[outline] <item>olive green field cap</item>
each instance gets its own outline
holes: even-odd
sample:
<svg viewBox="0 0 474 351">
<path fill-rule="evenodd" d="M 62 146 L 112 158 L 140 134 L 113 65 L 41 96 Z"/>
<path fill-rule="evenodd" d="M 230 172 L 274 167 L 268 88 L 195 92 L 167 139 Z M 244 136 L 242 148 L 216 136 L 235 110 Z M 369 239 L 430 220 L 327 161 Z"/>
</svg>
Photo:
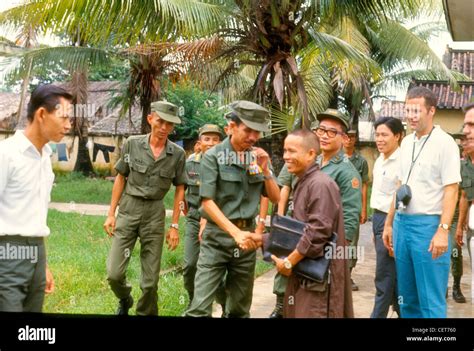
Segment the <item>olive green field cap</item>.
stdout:
<svg viewBox="0 0 474 351">
<path fill-rule="evenodd" d="M 171 103 L 164 101 L 156 101 L 151 103 L 151 112 L 153 112 L 157 113 L 160 118 L 166 121 L 176 124 L 181 124 L 181 120 L 178 115 L 179 107 Z"/>
<path fill-rule="evenodd" d="M 222 139 L 224 135 L 221 130 L 219 126 L 214 124 L 206 124 L 200 128 L 199 131 L 199 137 L 203 135 L 203 134 L 210 133 L 218 134 Z"/>
<path fill-rule="evenodd" d="M 348 129 L 349 129 L 349 117 L 344 114 L 336 109 L 332 109 L 330 108 L 323 112 L 324 113 L 319 113 L 317 116 L 317 120 L 320 122 L 325 119 L 329 119 L 328 118 L 339 121 L 340 122 Z"/>
<path fill-rule="evenodd" d="M 246 126 L 254 130 L 262 132 L 268 132 L 269 130 L 268 123 L 270 114 L 268 110 L 261 106 L 253 102 L 244 100 L 233 101 L 229 106 L 231 112 L 235 114 Z"/>
</svg>

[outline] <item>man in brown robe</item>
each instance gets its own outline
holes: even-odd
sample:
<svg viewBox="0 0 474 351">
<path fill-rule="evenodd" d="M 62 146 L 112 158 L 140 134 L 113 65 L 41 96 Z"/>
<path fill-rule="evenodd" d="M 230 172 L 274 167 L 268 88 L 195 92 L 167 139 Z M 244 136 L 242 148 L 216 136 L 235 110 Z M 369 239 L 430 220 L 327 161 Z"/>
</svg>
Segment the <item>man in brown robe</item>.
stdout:
<svg viewBox="0 0 474 351">
<path fill-rule="evenodd" d="M 343 214 L 339 189 L 336 183 L 327 175 L 319 170 L 319 166 L 314 162 L 319 149 L 319 140 L 313 133 L 303 130 L 299 130 L 287 135 L 284 146 L 284 159 L 288 167 L 288 171 L 296 175 L 299 179 L 294 191 L 294 218 L 307 223 L 306 229 L 295 250 L 284 260 L 272 256 L 280 273 L 290 277 L 285 296 L 284 311 L 284 318 L 316 318 L 320 317 L 343 318 L 353 317 L 352 294 L 348 261 L 346 256 Z M 336 249 L 332 251 L 333 255 L 330 265 L 330 282 L 320 283 L 300 278 L 292 273 L 292 269 L 298 262 L 306 257 L 313 258 L 321 257 L 326 254 L 325 245 L 329 242 L 333 232 L 337 233 Z"/>
</svg>

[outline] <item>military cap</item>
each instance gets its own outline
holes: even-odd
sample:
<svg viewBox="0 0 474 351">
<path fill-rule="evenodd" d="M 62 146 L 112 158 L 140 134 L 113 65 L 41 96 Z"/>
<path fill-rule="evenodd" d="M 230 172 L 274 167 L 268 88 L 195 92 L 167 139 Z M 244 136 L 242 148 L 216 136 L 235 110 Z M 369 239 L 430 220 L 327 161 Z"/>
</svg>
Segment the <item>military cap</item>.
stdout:
<svg viewBox="0 0 474 351">
<path fill-rule="evenodd" d="M 329 108 L 325 111 L 324 112 L 317 115 L 317 119 L 321 122 L 323 120 L 328 118 L 339 121 L 340 122 L 348 129 L 349 129 L 349 117 L 339 111 L 338 110 Z"/>
<path fill-rule="evenodd" d="M 269 131 L 268 123 L 269 111 L 263 107 L 255 103 L 248 101 L 243 100 L 239 100 L 231 103 L 228 107 L 231 109 L 231 113 L 233 113 L 248 127 L 257 131 L 264 132 Z"/>
<path fill-rule="evenodd" d="M 156 101 L 151 103 L 151 112 L 156 112 L 160 118 L 166 121 L 176 124 L 181 124 L 181 120 L 178 116 L 178 110 L 179 110 L 177 106 L 171 103 L 164 101 Z"/>
<path fill-rule="evenodd" d="M 222 139 L 223 135 L 223 134 L 219 126 L 214 124 L 206 124 L 200 128 L 199 131 L 199 137 L 204 134 L 209 133 L 219 134 L 219 135 Z"/>
</svg>

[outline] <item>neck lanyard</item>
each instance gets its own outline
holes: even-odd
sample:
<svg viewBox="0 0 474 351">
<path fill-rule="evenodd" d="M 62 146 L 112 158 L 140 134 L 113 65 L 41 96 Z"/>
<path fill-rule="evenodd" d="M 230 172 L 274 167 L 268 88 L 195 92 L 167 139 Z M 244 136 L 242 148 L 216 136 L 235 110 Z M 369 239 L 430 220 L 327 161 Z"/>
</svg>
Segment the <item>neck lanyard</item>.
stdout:
<svg viewBox="0 0 474 351">
<path fill-rule="evenodd" d="M 413 168 L 415 163 L 420 155 L 426 143 L 430 137 L 434 129 L 434 127 L 433 127 L 425 140 L 422 145 L 416 157 L 414 159 L 415 143 L 416 134 L 415 132 L 414 138 L 412 152 L 412 156 L 411 160 L 412 160 L 408 175 L 405 184 L 407 184 Z"/>
</svg>

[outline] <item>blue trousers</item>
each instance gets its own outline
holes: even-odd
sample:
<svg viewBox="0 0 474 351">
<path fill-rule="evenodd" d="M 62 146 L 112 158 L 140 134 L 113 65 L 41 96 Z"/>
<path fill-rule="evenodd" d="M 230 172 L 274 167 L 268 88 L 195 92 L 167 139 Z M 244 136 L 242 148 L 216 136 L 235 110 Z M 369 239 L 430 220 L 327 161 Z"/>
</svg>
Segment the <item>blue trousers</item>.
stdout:
<svg viewBox="0 0 474 351">
<path fill-rule="evenodd" d="M 450 250 L 436 259 L 432 259 L 432 253 L 428 251 L 430 243 L 439 225 L 440 215 L 412 215 L 396 213 L 393 228 L 393 238 L 398 286 L 400 310 L 402 318 L 446 318 L 447 312 L 446 294 L 450 267 Z"/>
</svg>

